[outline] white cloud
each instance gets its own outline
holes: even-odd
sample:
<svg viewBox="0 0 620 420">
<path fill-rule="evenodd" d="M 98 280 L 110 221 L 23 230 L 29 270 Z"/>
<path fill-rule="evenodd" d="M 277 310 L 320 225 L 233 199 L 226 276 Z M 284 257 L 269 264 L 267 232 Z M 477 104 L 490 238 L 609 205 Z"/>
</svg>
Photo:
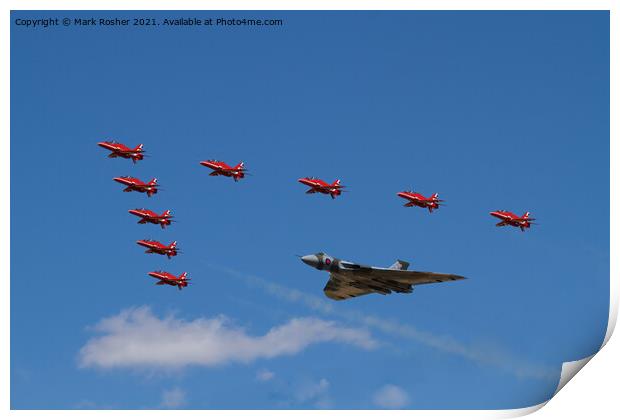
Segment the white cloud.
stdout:
<svg viewBox="0 0 620 420">
<path fill-rule="evenodd" d="M 256 375 L 256 379 L 262 382 L 270 381 L 270 380 L 274 378 L 275 374 L 275 373 L 267 369 L 262 369 L 258 371 Z"/>
<path fill-rule="evenodd" d="M 329 408 L 331 406 L 331 402 L 328 396 L 328 392 L 330 385 L 329 380 L 323 378 L 316 382 L 310 382 L 302 385 L 296 390 L 295 399 L 298 404 L 311 404 L 318 408 L 325 409 Z"/>
<path fill-rule="evenodd" d="M 325 378 L 321 378 L 317 383 L 310 383 L 306 384 L 298 389 L 296 397 L 299 402 L 305 402 L 313 400 L 327 392 L 330 386 L 329 382 Z"/>
<path fill-rule="evenodd" d="M 164 408 L 178 408 L 186 404 L 186 393 L 181 389 L 177 387 L 168 390 L 164 390 L 162 394 L 162 400 L 160 405 Z"/>
<path fill-rule="evenodd" d="M 101 320 L 93 329 L 102 335 L 90 340 L 79 351 L 79 366 L 84 367 L 115 368 L 124 367 L 179 368 L 191 365 L 214 366 L 233 362 L 248 363 L 258 359 L 266 359 L 299 353 L 310 345 L 325 342 L 341 342 L 368 350 L 377 346 L 367 329 L 343 327 L 335 322 L 314 318 L 293 318 L 284 324 L 272 328 L 262 336 L 251 336 L 241 328 L 233 325 L 226 317 L 203 318 L 187 321 L 170 316 L 163 318 L 156 317 L 147 306 L 123 310 L 120 314 Z"/>
<path fill-rule="evenodd" d="M 392 409 L 399 409 L 409 405 L 409 395 L 401 388 L 391 384 L 387 384 L 382 387 L 374 394 L 373 399 L 374 404 L 381 408 Z"/>
</svg>

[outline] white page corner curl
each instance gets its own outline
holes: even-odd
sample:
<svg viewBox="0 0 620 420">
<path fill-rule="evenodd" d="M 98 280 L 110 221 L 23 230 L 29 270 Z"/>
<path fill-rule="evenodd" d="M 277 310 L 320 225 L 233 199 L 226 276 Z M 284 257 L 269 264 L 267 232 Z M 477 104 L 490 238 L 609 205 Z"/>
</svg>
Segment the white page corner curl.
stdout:
<svg viewBox="0 0 620 420">
<path fill-rule="evenodd" d="M 561 374 L 559 382 L 557 387 L 554 393 L 554 397 L 582 368 L 595 356 L 596 352 L 595 354 L 576 361 L 564 362 L 562 366 Z"/>
</svg>

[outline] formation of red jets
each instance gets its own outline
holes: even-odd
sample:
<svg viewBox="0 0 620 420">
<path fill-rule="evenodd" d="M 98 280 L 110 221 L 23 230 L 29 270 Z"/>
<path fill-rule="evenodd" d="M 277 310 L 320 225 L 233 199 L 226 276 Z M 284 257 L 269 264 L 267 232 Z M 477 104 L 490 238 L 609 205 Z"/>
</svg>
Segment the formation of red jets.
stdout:
<svg viewBox="0 0 620 420">
<path fill-rule="evenodd" d="M 329 195 L 334 199 L 346 191 L 340 180 L 336 180 L 331 184 L 320 179 L 311 177 L 298 178 L 299 182 L 309 187 L 305 194 L 313 194 L 317 193 Z M 234 166 L 229 166 L 226 162 L 215 160 L 206 160 L 199 163 L 213 171 L 208 176 L 220 176 L 231 177 L 236 182 L 245 177 L 247 171 L 243 161 Z M 438 198 L 438 193 L 434 193 L 429 198 L 415 191 L 401 191 L 396 195 L 408 201 L 403 206 L 426 208 L 430 213 L 440 208 L 444 201 Z M 134 164 L 145 157 L 142 143 L 133 149 L 116 141 L 104 141 L 97 144 L 110 151 L 109 158 L 115 158 L 119 157 L 132 160 Z M 532 226 L 534 218 L 530 218 L 530 213 L 526 212 L 521 216 L 505 210 L 490 211 L 491 216 L 501 219 L 495 226 L 510 226 L 517 227 L 524 231 Z M 124 192 L 134 191 L 144 193 L 149 197 L 157 194 L 159 185 L 155 177 L 148 182 L 144 182 L 137 178 L 129 176 L 114 177 L 113 180 L 125 185 Z M 140 218 L 138 224 L 159 224 L 162 229 L 170 225 L 173 217 L 170 210 L 166 210 L 160 215 L 151 210 L 142 208 L 129 210 L 129 213 Z M 165 255 L 169 259 L 179 253 L 176 240 L 167 246 L 155 240 L 145 239 L 138 240 L 137 244 L 146 248 L 146 253 Z M 189 284 L 186 272 L 176 276 L 164 271 L 154 271 L 147 274 L 158 279 L 157 285 L 165 284 L 175 286 L 180 290 Z"/>
<path fill-rule="evenodd" d="M 121 157 L 127 159 L 131 159 L 135 163 L 144 158 L 144 152 L 142 143 L 133 149 L 114 141 L 107 141 L 105 142 L 99 142 L 98 145 L 110 151 L 109 158 L 114 158 Z M 144 182 L 137 178 L 129 176 L 114 177 L 113 180 L 126 186 L 123 191 L 128 192 L 134 191 L 144 193 L 149 197 L 157 194 L 159 185 L 155 177 L 148 182 Z M 166 210 L 160 215 L 153 211 L 145 208 L 138 209 L 130 209 L 129 213 L 140 218 L 138 224 L 159 224 L 162 229 L 171 224 L 173 217 L 170 210 Z M 136 240 L 137 244 L 146 248 L 145 253 L 162 255 L 170 259 L 174 256 L 178 255 L 177 241 L 174 241 L 167 246 L 158 241 L 150 239 Z M 148 275 L 158 279 L 157 285 L 168 285 L 175 286 L 180 290 L 188 286 L 189 282 L 186 272 L 176 276 L 170 273 L 163 271 L 153 271 L 148 273 Z"/>
</svg>

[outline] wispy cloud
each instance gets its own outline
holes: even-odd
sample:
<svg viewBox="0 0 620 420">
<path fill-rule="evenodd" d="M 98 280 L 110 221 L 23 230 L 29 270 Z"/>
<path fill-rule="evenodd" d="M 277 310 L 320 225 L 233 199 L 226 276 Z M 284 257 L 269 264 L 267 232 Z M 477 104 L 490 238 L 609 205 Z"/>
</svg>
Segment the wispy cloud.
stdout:
<svg viewBox="0 0 620 420">
<path fill-rule="evenodd" d="M 186 403 L 186 394 L 183 390 L 177 387 L 171 389 L 162 391 L 161 407 L 173 409 L 183 407 Z"/>
<path fill-rule="evenodd" d="M 299 404 L 310 404 L 318 408 L 326 409 L 330 407 L 331 403 L 328 397 L 328 393 L 330 385 L 329 380 L 322 378 L 317 382 L 310 382 L 302 384 L 296 391 L 295 395 L 296 403 Z"/>
<path fill-rule="evenodd" d="M 406 407 L 409 403 L 410 400 L 408 394 L 401 388 L 391 384 L 387 384 L 380 388 L 373 396 L 373 403 L 380 408 L 393 409 L 400 409 Z"/>
<path fill-rule="evenodd" d="M 323 298 L 279 285 L 256 276 L 242 273 L 226 268 L 208 265 L 212 268 L 226 273 L 264 291 L 269 294 L 280 299 L 293 303 L 301 304 L 310 309 L 325 315 L 340 318 L 352 323 L 361 324 L 365 327 L 390 335 L 412 340 L 443 352 L 460 356 L 482 365 L 492 366 L 518 377 L 527 377 L 551 380 L 558 379 L 560 370 L 551 368 L 547 366 L 531 363 L 497 347 L 483 346 L 477 346 L 460 342 L 449 335 L 441 335 L 421 330 L 409 324 L 404 324 L 400 322 L 355 311 L 340 308 L 336 309 L 333 304 Z"/>
<path fill-rule="evenodd" d="M 256 378 L 258 381 L 265 382 L 269 381 L 273 379 L 275 375 L 275 373 L 267 369 L 260 369 L 256 374 Z"/>
<path fill-rule="evenodd" d="M 294 318 L 283 324 L 272 328 L 262 336 L 252 336 L 222 315 L 212 318 L 199 318 L 188 321 L 171 316 L 160 318 L 154 315 L 148 306 L 123 310 L 120 314 L 101 320 L 93 329 L 101 335 L 91 339 L 79 351 L 79 366 L 84 367 L 115 368 L 180 368 L 191 365 L 213 366 L 236 362 L 248 363 L 258 359 L 266 359 L 299 353 L 310 345 L 326 342 L 344 343 L 365 349 L 374 349 L 377 344 L 366 328 L 349 328 L 332 321 L 315 318 Z"/>
</svg>

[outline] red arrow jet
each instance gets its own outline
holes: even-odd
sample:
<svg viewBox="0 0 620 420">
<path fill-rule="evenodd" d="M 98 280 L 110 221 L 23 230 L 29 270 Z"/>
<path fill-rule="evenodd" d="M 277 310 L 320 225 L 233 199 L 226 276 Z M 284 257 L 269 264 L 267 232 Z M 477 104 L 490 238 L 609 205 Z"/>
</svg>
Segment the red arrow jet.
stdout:
<svg viewBox="0 0 620 420">
<path fill-rule="evenodd" d="M 152 223 L 153 224 L 160 224 L 161 228 L 163 229 L 172 222 L 172 217 L 170 210 L 166 210 L 160 215 L 152 211 L 147 209 L 142 208 L 140 209 L 135 209 L 129 210 L 129 213 L 142 218 L 137 222 L 140 224 Z"/>
<path fill-rule="evenodd" d="M 403 205 L 406 207 L 411 207 L 415 206 L 423 208 L 428 208 L 429 212 L 432 213 L 433 209 L 438 209 L 440 205 L 443 200 L 438 199 L 438 193 L 434 193 L 431 197 L 426 197 L 419 193 L 412 191 L 404 191 L 396 194 L 400 197 L 410 201 Z"/>
<path fill-rule="evenodd" d="M 245 177 L 246 170 L 244 167 L 244 162 L 241 162 L 235 166 L 231 167 L 224 162 L 215 160 L 208 160 L 204 161 L 201 161 L 200 164 L 214 170 L 208 175 L 213 176 L 220 176 L 232 177 L 236 183 L 240 179 Z"/>
<path fill-rule="evenodd" d="M 161 271 L 154 271 L 147 274 L 159 280 L 155 285 L 163 285 L 165 284 L 173 286 L 177 286 L 180 291 L 182 288 L 187 287 L 189 283 L 188 281 L 187 272 L 183 272 L 179 277 L 175 276 L 167 272 Z"/>
<path fill-rule="evenodd" d="M 529 217 L 530 212 L 526 212 L 520 217 L 513 213 L 505 210 L 499 210 L 491 212 L 490 211 L 490 215 L 495 217 L 501 219 L 501 221 L 495 225 L 499 227 L 508 225 L 516 227 L 520 227 L 521 231 L 525 231 L 525 228 L 530 228 L 534 219 Z"/>
<path fill-rule="evenodd" d="M 173 256 L 177 256 L 178 250 L 176 246 L 178 242 L 174 241 L 169 245 L 167 246 L 157 241 L 148 239 L 138 240 L 136 243 L 148 249 L 144 253 L 153 253 L 161 255 L 166 255 L 169 259 Z"/>
<path fill-rule="evenodd" d="M 150 182 L 146 183 L 136 178 L 127 176 L 112 178 L 117 182 L 127 186 L 123 191 L 128 192 L 135 191 L 145 193 L 150 197 L 158 192 L 157 178 L 153 178 Z"/>
<path fill-rule="evenodd" d="M 132 149 L 123 144 L 119 143 L 115 141 L 106 141 L 97 143 L 100 146 L 112 152 L 107 156 L 110 158 L 114 158 L 119 157 L 127 159 L 131 158 L 134 164 L 139 160 L 143 160 L 144 156 L 143 144 L 139 144 L 136 148 Z"/>
<path fill-rule="evenodd" d="M 332 199 L 340 195 L 343 191 L 344 186 L 340 184 L 340 180 L 338 179 L 331 184 L 329 184 L 321 179 L 308 177 L 298 179 L 298 182 L 310 187 L 310 189 L 306 191 L 306 194 L 311 194 L 318 193 L 327 194 L 331 195 Z"/>
</svg>

